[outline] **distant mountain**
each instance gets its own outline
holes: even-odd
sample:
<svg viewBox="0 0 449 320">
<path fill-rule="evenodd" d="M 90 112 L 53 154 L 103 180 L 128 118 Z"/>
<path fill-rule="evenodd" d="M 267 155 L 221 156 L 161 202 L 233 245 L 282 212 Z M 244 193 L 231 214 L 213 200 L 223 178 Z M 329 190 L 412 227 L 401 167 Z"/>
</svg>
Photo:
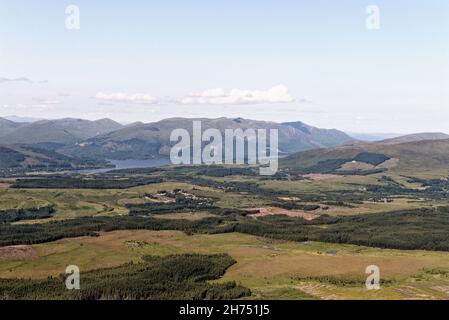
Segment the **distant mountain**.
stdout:
<svg viewBox="0 0 449 320">
<path fill-rule="evenodd" d="M 69 144 L 73 144 L 92 137 L 104 134 L 122 128 L 122 125 L 109 119 L 103 119 L 95 121 L 91 121 L 79 119 L 66 118 L 58 120 L 43 120 L 31 123 L 21 124 L 10 122 L 2 126 L 4 133 L 0 131 L 0 144 L 25 144 L 29 145 L 34 144 L 53 144 L 61 146 Z M 11 129 L 9 126 L 13 126 Z"/>
<path fill-rule="evenodd" d="M 103 166 L 107 164 L 106 163 L 89 160 L 83 160 L 66 156 L 50 150 L 46 150 L 33 147 L 28 147 L 9 145 L 0 145 L 0 176 L 10 175 L 16 173 L 21 173 L 33 171 L 47 170 L 75 169 L 79 169 Z"/>
<path fill-rule="evenodd" d="M 12 116 L 6 116 L 2 118 L 15 122 L 22 123 L 29 123 L 38 121 L 45 120 L 44 118 L 24 117 L 16 116 L 14 115 L 10 115 Z"/>
<path fill-rule="evenodd" d="M 348 135 L 357 140 L 370 142 L 374 142 L 388 139 L 395 138 L 401 136 L 401 134 L 393 133 L 361 133 L 347 132 Z"/>
<path fill-rule="evenodd" d="M 142 122 L 132 122 L 134 123 L 129 123 L 125 124 L 125 127 L 134 127 L 144 125 L 144 123 Z"/>
<path fill-rule="evenodd" d="M 296 122 L 292 122 L 282 123 L 281 126 L 289 126 L 294 128 L 298 130 L 304 134 L 303 145 L 299 148 L 304 150 L 309 149 L 337 146 L 338 145 L 349 142 L 354 141 L 354 139 L 349 136 L 345 133 L 341 131 L 334 129 L 322 129 L 311 126 L 303 123 L 303 122 L 298 121 Z"/>
<path fill-rule="evenodd" d="M 409 142 L 413 142 L 427 140 L 434 140 L 449 139 L 449 135 L 448 135 L 444 133 L 440 133 L 436 132 L 438 133 L 420 133 L 401 136 L 393 138 L 380 141 L 379 143 L 388 144 L 396 144 Z"/>
<path fill-rule="evenodd" d="M 279 145 L 280 153 L 287 154 L 298 151 L 334 146 L 354 141 L 351 137 L 340 131 L 314 128 L 300 122 L 282 123 L 249 120 L 240 118 L 196 119 L 172 118 L 157 122 L 145 124 L 137 123 L 103 135 L 94 137 L 73 146 L 67 146 L 60 151 L 69 155 L 81 155 L 85 157 L 109 159 L 139 159 L 168 156 L 172 144 L 169 140 L 171 132 L 175 129 L 182 128 L 192 132 L 192 124 L 194 120 L 201 121 L 203 130 L 210 128 L 217 128 L 223 133 L 225 129 L 279 129 Z"/>
<path fill-rule="evenodd" d="M 424 140 L 401 143 L 387 143 L 381 142 L 373 143 L 359 142 L 347 145 L 330 148 L 312 150 L 293 154 L 281 160 L 281 166 L 291 170 L 306 173 L 358 174 L 367 174 L 386 171 L 392 171 L 402 175 L 433 175 L 443 177 L 447 177 L 449 170 L 449 139 L 443 140 Z"/>
<path fill-rule="evenodd" d="M 11 133 L 21 126 L 24 124 L 14 122 L 4 118 L 0 118 L 0 137 Z"/>
</svg>

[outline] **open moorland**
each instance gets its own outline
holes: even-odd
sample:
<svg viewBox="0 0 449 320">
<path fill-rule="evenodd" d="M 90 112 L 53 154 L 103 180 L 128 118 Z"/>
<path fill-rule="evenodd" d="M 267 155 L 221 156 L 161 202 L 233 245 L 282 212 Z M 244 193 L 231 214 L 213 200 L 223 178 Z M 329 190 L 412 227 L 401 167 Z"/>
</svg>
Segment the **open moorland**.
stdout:
<svg viewBox="0 0 449 320">
<path fill-rule="evenodd" d="M 7 299 L 318 299 L 447 299 L 449 294 L 449 185 L 445 156 L 439 153 L 432 156 L 432 168 L 418 169 L 427 160 L 424 154 L 415 157 L 416 163 L 404 161 L 402 154 L 392 154 L 391 143 L 367 147 L 358 145 L 302 152 L 282 160 L 280 169 L 274 177 L 258 176 L 258 168 L 249 166 L 169 166 L 156 168 L 116 170 L 102 173 L 85 174 L 70 172 L 29 174 L 2 178 L 0 192 L 0 297 Z M 69 265 L 79 266 L 81 273 L 81 291 L 65 290 L 65 268 Z M 380 267 L 381 290 L 368 290 L 365 285 L 366 277 L 365 268 L 371 265 Z M 445 141 L 427 142 L 441 148 Z"/>
</svg>

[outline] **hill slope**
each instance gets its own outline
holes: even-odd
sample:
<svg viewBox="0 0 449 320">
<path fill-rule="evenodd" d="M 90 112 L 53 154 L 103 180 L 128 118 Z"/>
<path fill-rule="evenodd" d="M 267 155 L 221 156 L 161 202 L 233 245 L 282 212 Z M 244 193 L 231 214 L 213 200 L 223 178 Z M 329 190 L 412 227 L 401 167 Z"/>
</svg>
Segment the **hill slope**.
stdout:
<svg viewBox="0 0 449 320">
<path fill-rule="evenodd" d="M 397 144 L 402 143 L 419 141 L 428 140 L 436 140 L 449 139 L 449 135 L 448 135 L 444 133 L 437 133 L 439 132 L 433 133 L 428 132 L 426 133 L 421 133 L 406 135 L 380 141 L 377 143 L 388 144 Z"/>
<path fill-rule="evenodd" d="M 6 135 L 7 135 L 14 131 L 18 128 L 24 125 L 23 123 L 17 123 L 4 118 L 0 118 L 0 137 Z"/>
<path fill-rule="evenodd" d="M 105 163 L 79 159 L 66 156 L 50 150 L 46 150 L 33 147 L 25 147 L 10 145 L 0 145 L 0 174 L 1 176 L 32 171 L 70 169 L 79 169 L 103 166 L 106 164 Z"/>
<path fill-rule="evenodd" d="M 71 144 L 99 135 L 104 134 L 122 128 L 122 125 L 109 119 L 105 119 L 94 121 L 67 118 L 58 120 L 44 120 L 20 125 L 15 123 L 17 126 L 6 134 L 0 136 L 0 143 L 5 144 L 57 144 L 62 145 Z"/>
<path fill-rule="evenodd" d="M 360 174 L 380 171 L 391 171 L 403 174 L 430 174 L 433 172 L 437 175 L 447 176 L 449 169 L 449 139 L 444 140 L 425 140 L 410 142 L 393 144 L 377 143 L 358 143 L 332 148 L 312 150 L 303 152 L 296 153 L 281 160 L 281 165 L 285 168 L 310 173 L 341 173 L 339 174 L 359 172 Z"/>
<path fill-rule="evenodd" d="M 168 156 L 172 144 L 169 140 L 171 132 L 175 129 L 182 128 L 192 133 L 192 122 L 196 120 L 201 121 L 203 130 L 210 128 L 219 129 L 223 134 L 225 129 L 279 129 L 279 145 L 280 153 L 288 154 L 297 151 L 333 146 L 349 142 L 354 140 L 342 132 L 335 130 L 318 129 L 299 122 L 282 124 L 271 122 L 257 121 L 239 118 L 233 119 L 226 118 L 210 119 L 198 119 L 172 118 L 149 124 L 135 124 L 110 133 L 95 137 L 73 146 L 62 149 L 65 154 L 80 155 L 87 157 L 117 159 L 139 159 L 155 157 Z"/>
</svg>

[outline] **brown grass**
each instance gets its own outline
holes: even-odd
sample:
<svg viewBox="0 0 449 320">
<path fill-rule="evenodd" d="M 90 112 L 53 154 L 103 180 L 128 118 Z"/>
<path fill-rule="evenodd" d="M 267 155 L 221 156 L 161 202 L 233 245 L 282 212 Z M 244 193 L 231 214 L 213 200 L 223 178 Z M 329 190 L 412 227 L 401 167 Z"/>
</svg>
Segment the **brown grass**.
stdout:
<svg viewBox="0 0 449 320">
<path fill-rule="evenodd" d="M 355 161 L 350 161 L 345 163 L 336 171 L 362 171 L 371 170 L 375 168 L 373 165 L 367 163 Z"/>
<path fill-rule="evenodd" d="M 310 173 L 303 176 L 303 177 L 313 181 L 319 181 L 331 179 L 337 178 L 341 178 L 341 176 L 340 175 L 330 174 L 311 173 Z"/>
<path fill-rule="evenodd" d="M 88 270 L 115 266 L 131 261 L 140 261 L 141 257 L 148 254 L 162 256 L 179 253 L 228 253 L 238 262 L 230 267 L 220 282 L 234 280 L 251 289 L 253 293 L 252 298 L 273 298 L 282 297 L 280 288 L 299 289 L 312 295 L 323 299 L 366 298 L 410 298 L 402 289 L 412 284 L 403 282 L 385 288 L 378 292 L 367 292 L 363 285 L 352 287 L 339 287 L 326 283 L 306 282 L 294 279 L 308 277 L 353 275 L 364 278 L 366 266 L 373 264 L 378 265 L 381 271 L 381 279 L 405 279 L 415 274 L 424 268 L 449 268 L 449 253 L 438 252 L 386 250 L 348 245 L 318 243 L 314 242 L 300 243 L 268 239 L 236 233 L 209 235 L 195 235 L 189 236 L 177 231 L 154 231 L 140 230 L 136 231 L 116 231 L 102 234 L 98 237 L 84 237 L 60 240 L 50 243 L 33 245 L 39 256 L 29 261 L 0 261 L 0 278 L 21 277 L 44 278 L 50 275 L 55 276 L 63 272 L 68 264 L 78 265 L 83 272 Z M 422 285 L 425 290 L 432 286 L 449 286 L 444 280 L 433 283 L 413 283 L 414 290 L 420 293 Z M 301 297 L 300 293 L 295 295 L 292 290 L 289 298 Z M 336 255 L 325 253 L 331 250 L 336 250 Z M 440 288 L 433 293 L 444 295 Z"/>
<path fill-rule="evenodd" d="M 266 216 L 271 215 L 284 215 L 292 217 L 300 217 L 310 221 L 311 220 L 315 219 L 320 216 L 309 212 L 297 210 L 290 210 L 274 207 L 263 207 L 259 208 L 248 208 L 243 210 L 255 211 L 256 213 L 248 215 L 250 217 L 254 218 Z"/>
<path fill-rule="evenodd" d="M 21 260 L 29 260 L 37 257 L 37 253 L 31 246 L 27 245 L 17 245 L 19 246 L 14 246 L 0 247 L 0 261 Z"/>
</svg>

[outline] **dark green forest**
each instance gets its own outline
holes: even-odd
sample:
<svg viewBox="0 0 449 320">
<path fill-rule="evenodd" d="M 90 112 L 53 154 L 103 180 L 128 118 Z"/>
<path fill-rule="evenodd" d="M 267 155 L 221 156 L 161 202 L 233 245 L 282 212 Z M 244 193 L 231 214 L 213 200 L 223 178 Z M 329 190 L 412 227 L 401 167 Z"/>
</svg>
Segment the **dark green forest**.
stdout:
<svg viewBox="0 0 449 320">
<path fill-rule="evenodd" d="M 51 205 L 37 208 L 22 208 L 18 209 L 0 210 L 0 224 L 4 223 L 13 222 L 24 220 L 44 219 L 51 217 L 54 212 L 54 207 Z"/>
<path fill-rule="evenodd" d="M 74 189 L 124 189 L 139 186 L 150 184 L 159 183 L 163 181 L 163 179 L 156 177 L 135 177 L 118 179 L 108 178 L 101 178 L 89 179 L 80 177 L 50 176 L 52 177 L 19 179 L 10 187 L 13 188 L 33 188 Z"/>
<path fill-rule="evenodd" d="M 0 299 L 53 299 L 76 300 L 120 299 L 141 300 L 159 300 L 180 299 L 184 300 L 225 299 L 236 299 L 251 295 L 250 290 L 232 282 L 217 284 L 208 283 L 208 281 L 217 279 L 224 275 L 226 269 L 236 262 L 226 254 L 214 255 L 185 254 L 162 257 L 147 256 L 143 257 L 144 263 L 130 263 L 114 268 L 96 270 L 80 273 L 80 290 L 67 290 L 65 283 L 67 275 L 62 275 L 56 278 L 50 277 L 43 280 L 13 279 L 0 279 Z"/>
<path fill-rule="evenodd" d="M 188 234 L 199 233 L 215 233 L 240 232 L 270 238 L 297 241 L 318 241 L 334 243 L 344 243 L 384 248 L 405 249 L 419 249 L 449 251 L 449 207 L 430 209 L 426 208 L 374 214 L 367 214 L 355 216 L 332 217 L 325 215 L 311 221 L 298 218 L 283 216 L 270 216 L 253 219 L 242 217 L 241 212 L 235 212 L 219 217 L 212 217 L 194 221 L 179 219 L 166 219 L 136 216 L 100 217 L 85 217 L 76 219 L 35 224 L 16 225 L 10 224 L 0 225 L 0 245 L 12 245 L 42 243 L 69 237 L 88 236 L 97 236 L 99 231 L 130 230 L 144 229 L 151 230 L 176 230 L 183 231 Z"/>
</svg>

